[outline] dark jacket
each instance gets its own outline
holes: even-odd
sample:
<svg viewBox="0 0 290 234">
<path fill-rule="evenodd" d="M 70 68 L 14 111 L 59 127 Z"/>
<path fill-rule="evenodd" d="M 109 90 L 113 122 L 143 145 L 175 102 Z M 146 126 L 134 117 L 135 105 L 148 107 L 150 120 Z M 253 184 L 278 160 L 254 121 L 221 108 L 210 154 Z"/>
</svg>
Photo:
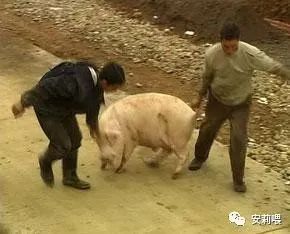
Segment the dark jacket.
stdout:
<svg viewBox="0 0 290 234">
<path fill-rule="evenodd" d="M 98 81 L 95 86 L 88 66 L 92 66 L 98 75 L 98 70 L 88 63 L 82 62 L 73 63 L 71 62 L 63 62 L 47 72 L 33 88 L 25 92 L 21 96 L 21 102 L 24 107 L 33 106 L 37 113 L 55 118 L 63 119 L 65 116 L 72 115 L 79 113 L 86 113 L 86 122 L 93 130 L 97 130 L 99 108 L 101 104 L 104 103 L 104 93 Z"/>
</svg>

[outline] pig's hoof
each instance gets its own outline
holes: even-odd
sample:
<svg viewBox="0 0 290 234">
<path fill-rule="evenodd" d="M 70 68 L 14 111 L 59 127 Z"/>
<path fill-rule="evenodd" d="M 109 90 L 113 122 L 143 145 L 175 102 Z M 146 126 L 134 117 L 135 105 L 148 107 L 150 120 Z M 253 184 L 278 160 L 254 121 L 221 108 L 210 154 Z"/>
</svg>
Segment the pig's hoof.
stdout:
<svg viewBox="0 0 290 234">
<path fill-rule="evenodd" d="M 158 168 L 159 166 L 159 162 L 155 160 L 150 159 L 152 160 L 150 160 L 146 159 L 148 160 L 143 160 L 145 164 L 149 167 L 154 168 Z"/>
<path fill-rule="evenodd" d="M 101 170 L 104 170 L 108 168 L 108 161 L 106 160 L 102 160 L 101 164 L 101 168 L 100 166 Z"/>
<path fill-rule="evenodd" d="M 153 161 L 148 161 L 150 162 L 146 162 L 146 165 L 152 168 L 158 168 L 159 166 L 159 162 Z"/>
<path fill-rule="evenodd" d="M 175 173 L 170 177 L 174 180 L 175 180 L 179 177 L 179 173 Z"/>
<path fill-rule="evenodd" d="M 126 171 L 125 168 L 119 168 L 115 170 L 115 173 L 120 174 L 125 172 Z"/>
</svg>

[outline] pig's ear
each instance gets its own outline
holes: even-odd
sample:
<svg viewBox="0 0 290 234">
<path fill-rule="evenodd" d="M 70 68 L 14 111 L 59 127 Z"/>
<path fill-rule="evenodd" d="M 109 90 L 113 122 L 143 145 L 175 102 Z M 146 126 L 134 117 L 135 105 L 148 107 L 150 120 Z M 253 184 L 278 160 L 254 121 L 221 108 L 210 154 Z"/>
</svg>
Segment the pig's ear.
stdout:
<svg viewBox="0 0 290 234">
<path fill-rule="evenodd" d="M 117 141 L 120 136 L 120 132 L 116 131 L 109 131 L 111 132 L 106 132 L 105 134 L 105 138 L 108 144 L 111 146 L 115 145 Z"/>
</svg>

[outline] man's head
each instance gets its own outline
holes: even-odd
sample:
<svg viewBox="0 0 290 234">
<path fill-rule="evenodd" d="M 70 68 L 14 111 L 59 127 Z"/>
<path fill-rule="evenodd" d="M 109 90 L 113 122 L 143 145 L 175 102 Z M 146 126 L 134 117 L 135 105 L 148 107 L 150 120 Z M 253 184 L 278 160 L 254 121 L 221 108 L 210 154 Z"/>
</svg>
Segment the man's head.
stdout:
<svg viewBox="0 0 290 234">
<path fill-rule="evenodd" d="M 123 69 L 122 66 L 114 62 L 109 62 L 104 65 L 104 66 L 100 71 L 99 75 L 100 81 L 100 83 L 102 87 L 105 92 L 111 92 L 115 91 L 119 88 L 125 84 L 125 74 Z"/>
<path fill-rule="evenodd" d="M 234 23 L 225 23 L 222 27 L 220 34 L 221 43 L 224 53 L 230 56 L 234 54 L 238 49 L 240 37 L 240 30 L 238 26 Z"/>
</svg>

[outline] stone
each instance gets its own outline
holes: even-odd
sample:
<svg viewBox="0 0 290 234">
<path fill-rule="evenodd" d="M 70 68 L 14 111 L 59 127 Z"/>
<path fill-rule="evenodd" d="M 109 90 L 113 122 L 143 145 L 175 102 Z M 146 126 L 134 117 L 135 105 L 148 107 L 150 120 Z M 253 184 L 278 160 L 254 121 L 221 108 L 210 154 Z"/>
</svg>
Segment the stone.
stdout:
<svg viewBox="0 0 290 234">
<path fill-rule="evenodd" d="M 141 18 L 142 17 L 142 13 L 140 12 L 134 12 L 132 16 L 134 18 Z"/>
<path fill-rule="evenodd" d="M 274 144 L 274 149 L 275 149 L 281 152 L 286 152 L 288 149 L 287 145 L 279 144 L 275 145 Z"/>
<path fill-rule="evenodd" d="M 136 83 L 136 85 L 135 83 L 136 87 L 140 88 L 144 86 L 140 83 Z"/>
<path fill-rule="evenodd" d="M 265 170 L 266 173 L 270 173 L 271 172 L 271 168 L 267 167 Z"/>
<path fill-rule="evenodd" d="M 141 59 L 137 58 L 133 58 L 133 62 L 136 63 L 141 63 L 143 61 Z"/>
<path fill-rule="evenodd" d="M 184 34 L 188 36 L 194 36 L 195 33 L 192 31 L 186 31 Z"/>
</svg>

